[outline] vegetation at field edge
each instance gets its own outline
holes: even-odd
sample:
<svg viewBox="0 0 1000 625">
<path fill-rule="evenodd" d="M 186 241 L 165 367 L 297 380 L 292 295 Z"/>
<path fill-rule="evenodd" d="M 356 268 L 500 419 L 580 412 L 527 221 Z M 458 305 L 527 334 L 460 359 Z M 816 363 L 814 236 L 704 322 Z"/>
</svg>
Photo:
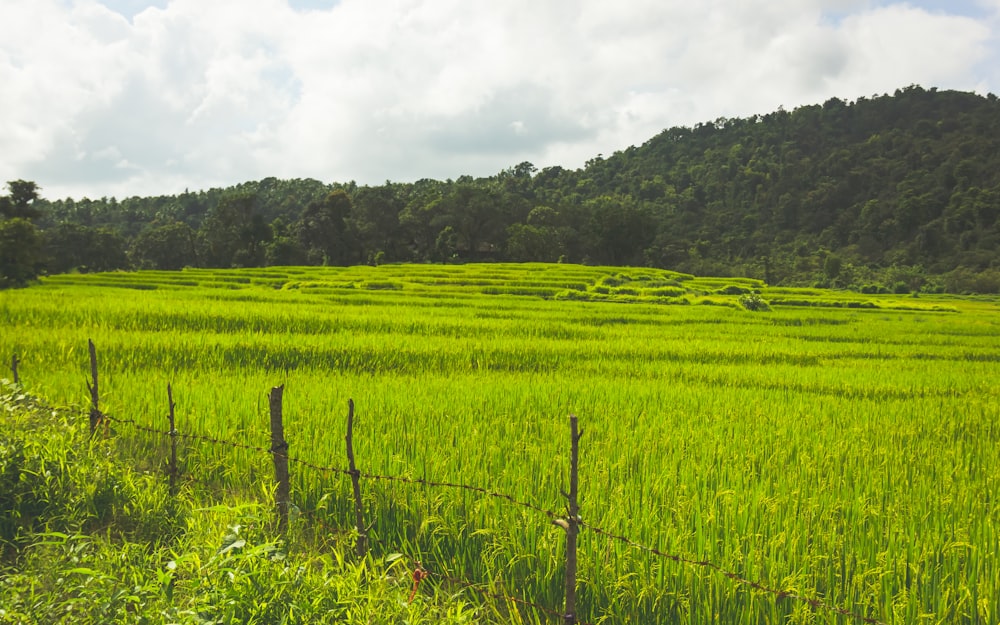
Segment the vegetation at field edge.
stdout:
<svg viewBox="0 0 1000 625">
<path fill-rule="evenodd" d="M 240 623 L 267 625 L 275 623 L 451 624 L 511 622 L 505 607 L 483 602 L 480 596 L 439 580 L 428 579 L 413 602 L 409 600 L 413 563 L 397 553 L 358 561 L 351 553 L 349 533 L 334 534 L 299 517 L 283 536 L 276 531 L 266 491 L 214 494 L 189 481 L 172 497 L 159 472 L 138 471 L 119 458 L 114 439 L 90 438 L 84 417 L 73 409 L 55 409 L 6 380 L 0 382 L 0 410 L 4 414 L 0 441 L 0 624 L 9 625 L 64 623 L 101 625 L 167 623 L 179 624 Z"/>
</svg>

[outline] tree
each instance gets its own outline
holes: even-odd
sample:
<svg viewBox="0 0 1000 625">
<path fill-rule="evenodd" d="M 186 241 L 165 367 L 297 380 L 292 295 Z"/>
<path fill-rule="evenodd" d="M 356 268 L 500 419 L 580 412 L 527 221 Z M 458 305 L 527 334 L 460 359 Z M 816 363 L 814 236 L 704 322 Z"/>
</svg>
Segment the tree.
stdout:
<svg viewBox="0 0 1000 625">
<path fill-rule="evenodd" d="M 25 286 L 39 275 L 43 267 L 43 246 L 41 237 L 36 227 L 26 219 L 19 217 L 0 221 L 0 288 L 20 287 Z"/>
<path fill-rule="evenodd" d="M 347 236 L 347 219 L 351 213 L 352 207 L 351 199 L 344 190 L 337 189 L 319 201 L 313 201 L 304 209 L 296 226 L 296 237 L 306 254 L 310 264 L 342 265 L 356 260 L 352 243 Z"/>
<path fill-rule="evenodd" d="M 290 234 L 289 229 L 280 218 L 276 218 L 270 225 L 271 233 L 271 240 L 268 244 L 265 251 L 265 261 L 268 266 L 287 266 L 306 265 L 308 260 L 304 251 L 296 238 Z"/>
<path fill-rule="evenodd" d="M 643 251 L 653 243 L 656 231 L 655 224 L 648 212 L 637 206 L 629 196 L 619 197 L 604 196 L 586 202 L 585 206 L 590 212 L 590 218 L 585 228 L 593 260 L 601 263 L 615 265 L 643 265 Z"/>
<path fill-rule="evenodd" d="M 255 193 L 236 193 L 223 196 L 205 219 L 199 232 L 200 254 L 205 264 L 210 267 L 254 267 L 264 264 L 266 243 L 270 240 L 271 231 L 260 214 L 256 211 L 257 197 Z"/>
<path fill-rule="evenodd" d="M 383 187 L 361 187 L 353 195 L 352 202 L 351 221 L 357 234 L 362 256 L 366 261 L 372 261 L 379 252 L 383 252 L 383 257 L 389 260 L 401 260 L 404 256 L 399 215 L 405 207 L 393 184 L 387 182 Z"/>
<path fill-rule="evenodd" d="M 8 218 L 38 219 L 42 214 L 33 205 L 39 198 L 40 187 L 36 183 L 22 180 L 16 180 L 6 183 L 10 193 L 6 198 L 0 198 L 0 214 Z"/>
<path fill-rule="evenodd" d="M 405 207 L 399 214 L 400 236 L 409 252 L 409 260 L 420 261 L 430 261 L 436 254 L 437 237 L 441 231 L 450 222 L 442 200 L 443 190 L 443 183 L 427 180 L 421 180 L 414 184 Z"/>
<path fill-rule="evenodd" d="M 162 225 L 151 227 L 139 234 L 132 245 L 129 254 L 135 266 L 142 269 L 179 270 L 187 266 L 197 265 L 196 247 L 197 233 L 188 224 L 174 221 Z"/>
<path fill-rule="evenodd" d="M 64 273 L 75 269 L 81 272 L 94 272 L 109 271 L 128 268 L 130 264 L 126 252 L 126 242 L 120 234 L 108 228 L 97 228 L 68 223 L 64 223 L 44 232 L 45 249 L 48 273 Z"/>
<path fill-rule="evenodd" d="M 526 224 L 514 223 L 508 227 L 506 247 L 508 259 L 520 262 L 532 261 L 541 262 L 555 262 L 570 254 L 570 245 L 576 234 L 572 228 L 564 225 L 566 221 L 559 211 L 547 206 L 537 206 L 527 215 Z"/>
<path fill-rule="evenodd" d="M 265 252 L 265 258 L 267 266 L 299 266 L 308 264 L 308 257 L 297 240 L 292 237 L 281 235 L 274 238 L 267 246 Z"/>
<path fill-rule="evenodd" d="M 39 218 L 41 214 L 33 205 L 38 198 L 38 186 L 34 183 L 21 180 L 7 182 L 10 195 L 0 197 L 0 266 L 0 288 L 18 287 L 24 286 L 37 277 L 44 268 L 43 240 L 37 228 L 30 220 Z"/>
<path fill-rule="evenodd" d="M 460 182 L 443 198 L 442 207 L 448 216 L 447 225 L 452 228 L 455 238 L 455 251 L 469 258 L 479 258 L 485 250 L 497 248 L 504 243 L 506 225 L 503 218 L 499 194 L 493 190 L 468 182 Z"/>
</svg>

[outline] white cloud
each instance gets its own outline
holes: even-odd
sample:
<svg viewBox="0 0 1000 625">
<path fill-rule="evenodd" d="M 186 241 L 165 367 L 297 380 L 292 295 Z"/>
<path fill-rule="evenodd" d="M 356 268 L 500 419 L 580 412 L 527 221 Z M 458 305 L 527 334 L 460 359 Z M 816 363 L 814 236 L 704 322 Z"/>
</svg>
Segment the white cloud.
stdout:
<svg viewBox="0 0 1000 625">
<path fill-rule="evenodd" d="M 148 194 L 230 184 L 271 175 L 368 182 L 490 174 L 522 161 L 578 168 L 591 157 L 643 142 L 666 127 L 753 114 L 841 97 L 849 100 L 918 83 L 928 87 L 996 90 L 999 0 L 896 2 L 885 0 L 707 0 L 699 3 L 676 0 L 576 0 L 477 2 L 462 0 L 286 0 L 104 0 L 4 0 L 0 16 L 0 179 L 36 179 L 48 197 Z"/>
</svg>

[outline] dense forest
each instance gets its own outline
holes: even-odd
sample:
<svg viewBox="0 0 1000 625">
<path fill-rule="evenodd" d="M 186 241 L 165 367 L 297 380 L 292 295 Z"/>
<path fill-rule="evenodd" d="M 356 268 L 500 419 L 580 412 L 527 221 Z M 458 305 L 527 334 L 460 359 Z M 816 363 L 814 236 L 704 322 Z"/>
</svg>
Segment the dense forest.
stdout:
<svg viewBox="0 0 1000 625">
<path fill-rule="evenodd" d="M 1000 292 L 1000 107 L 997 97 L 910 87 L 896 93 L 848 102 L 838 100 L 746 118 L 727 119 L 667 129 L 641 146 L 594 158 L 577 170 L 520 163 L 491 177 L 360 186 L 355 184 L 269 178 L 232 187 L 156 197 L 44 200 L 36 183 L 19 180 L 8 184 L 9 195 L 0 197 L 0 287 L 26 284 L 37 274 L 121 269 L 410 262 L 539 261 L 654 266 L 703 275 L 739 275 L 764 279 L 767 283 L 906 292 Z"/>
</svg>

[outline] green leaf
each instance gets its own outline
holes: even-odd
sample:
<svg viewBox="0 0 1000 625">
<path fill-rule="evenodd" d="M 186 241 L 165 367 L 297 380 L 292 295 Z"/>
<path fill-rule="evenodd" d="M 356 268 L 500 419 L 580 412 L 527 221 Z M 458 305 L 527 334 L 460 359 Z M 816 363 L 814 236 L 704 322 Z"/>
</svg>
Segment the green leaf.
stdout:
<svg viewBox="0 0 1000 625">
<path fill-rule="evenodd" d="M 238 539 L 220 549 L 218 553 L 221 555 L 235 549 L 239 549 L 243 548 L 246 544 L 246 539 Z"/>
</svg>

